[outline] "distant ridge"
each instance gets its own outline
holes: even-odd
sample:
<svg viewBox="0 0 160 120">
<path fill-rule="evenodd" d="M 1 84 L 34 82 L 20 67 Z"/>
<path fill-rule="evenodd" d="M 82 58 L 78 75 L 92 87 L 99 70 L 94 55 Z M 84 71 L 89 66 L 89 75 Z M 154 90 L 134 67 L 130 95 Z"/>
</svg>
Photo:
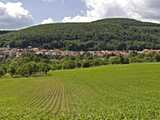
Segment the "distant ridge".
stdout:
<svg viewBox="0 0 160 120">
<path fill-rule="evenodd" d="M 106 18 L 108 19 L 104 19 L 95 21 L 93 22 L 102 23 L 110 23 L 114 24 L 129 25 L 134 25 L 137 26 L 135 25 L 139 26 L 137 25 L 142 26 L 160 26 L 160 24 L 156 23 L 146 22 L 144 22 L 137 20 L 129 18 Z"/>
<path fill-rule="evenodd" d="M 25 48 L 29 46 L 41 48 L 57 49 L 72 50 L 76 51 L 83 50 L 132 50 L 155 49 L 160 49 L 160 24 L 145 22 L 140 21 L 132 19 L 124 18 L 111 18 L 107 19 L 104 19 L 88 23 L 58 23 L 42 25 L 33 26 L 28 28 L 16 31 L 9 32 L 0 32 L 0 47 L 4 47 L 8 45 L 11 47 L 14 47 Z"/>
<path fill-rule="evenodd" d="M 5 34 L 11 32 L 12 32 L 14 31 L 6 30 L 0 30 L 0 35 Z"/>
</svg>

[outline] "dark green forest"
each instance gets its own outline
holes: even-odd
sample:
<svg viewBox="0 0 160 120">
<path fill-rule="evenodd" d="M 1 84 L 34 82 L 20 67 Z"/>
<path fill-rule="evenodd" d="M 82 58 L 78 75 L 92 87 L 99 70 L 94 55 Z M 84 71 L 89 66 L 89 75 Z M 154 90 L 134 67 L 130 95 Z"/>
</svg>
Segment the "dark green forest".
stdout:
<svg viewBox="0 0 160 120">
<path fill-rule="evenodd" d="M 72 50 L 76 51 L 85 50 L 83 51 L 92 50 L 132 50 L 155 49 L 160 49 L 160 24 L 151 23 L 138 21 L 133 19 L 119 18 L 115 18 L 111 19 L 105 19 L 92 22 L 88 23 L 59 23 L 35 26 L 20 30 L 12 32 L 0 34 L 0 47 L 4 47 L 9 45 L 12 48 L 26 48 L 29 46 L 41 48 L 56 49 L 54 48 L 65 50 Z"/>
<path fill-rule="evenodd" d="M 5 30 L 1 30 L 0 33 L 0 35 L 5 34 L 11 32 L 15 32 L 13 31 Z"/>
</svg>

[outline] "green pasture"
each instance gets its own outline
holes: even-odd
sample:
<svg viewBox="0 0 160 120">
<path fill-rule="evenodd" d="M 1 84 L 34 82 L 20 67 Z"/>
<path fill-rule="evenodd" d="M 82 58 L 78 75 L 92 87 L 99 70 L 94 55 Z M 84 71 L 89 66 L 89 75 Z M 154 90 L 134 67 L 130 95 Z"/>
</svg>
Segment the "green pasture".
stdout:
<svg viewBox="0 0 160 120">
<path fill-rule="evenodd" d="M 153 64 L 141 64 L 119 65 L 111 65 L 91 68 L 59 71 L 52 71 L 45 77 L 16 78 L 11 78 L 6 76 L 0 79 L 0 120 L 67 120 L 133 120 L 160 120 L 160 64 L 155 63 Z"/>
</svg>

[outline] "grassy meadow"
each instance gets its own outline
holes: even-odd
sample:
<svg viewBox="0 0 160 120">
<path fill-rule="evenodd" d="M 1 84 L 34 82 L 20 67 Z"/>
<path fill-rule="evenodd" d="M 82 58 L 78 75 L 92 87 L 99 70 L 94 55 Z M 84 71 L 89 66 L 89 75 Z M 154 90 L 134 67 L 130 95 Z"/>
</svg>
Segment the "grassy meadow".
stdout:
<svg viewBox="0 0 160 120">
<path fill-rule="evenodd" d="M 141 64 L 119 65 L 111 65 L 91 68 L 59 71 L 54 71 L 50 72 L 48 76 L 44 77 L 16 78 L 6 77 L 0 78 L 0 120 L 67 120 L 132 120 L 160 120 L 160 64 L 155 63 L 153 64 Z"/>
</svg>

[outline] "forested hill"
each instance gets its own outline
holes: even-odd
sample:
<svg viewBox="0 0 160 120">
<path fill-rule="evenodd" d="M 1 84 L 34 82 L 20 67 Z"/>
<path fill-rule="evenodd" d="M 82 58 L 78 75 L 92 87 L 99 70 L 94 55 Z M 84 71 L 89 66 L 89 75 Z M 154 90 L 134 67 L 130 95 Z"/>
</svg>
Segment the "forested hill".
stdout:
<svg viewBox="0 0 160 120">
<path fill-rule="evenodd" d="M 0 47 L 4 47 L 5 46 L 10 45 L 10 47 L 16 47 L 25 48 L 29 46 L 53 49 L 55 48 L 67 50 L 77 50 L 75 51 L 84 50 L 142 50 L 147 48 L 148 49 L 160 49 L 160 24 L 156 24 L 152 23 L 138 21 L 133 19 L 114 18 L 112 19 L 105 19 L 89 23 L 59 23 L 35 26 L 25 29 L 0 35 Z"/>
<path fill-rule="evenodd" d="M 14 32 L 12 31 L 4 30 L 0 30 L 0 35 L 5 34 L 10 32 Z"/>
</svg>

